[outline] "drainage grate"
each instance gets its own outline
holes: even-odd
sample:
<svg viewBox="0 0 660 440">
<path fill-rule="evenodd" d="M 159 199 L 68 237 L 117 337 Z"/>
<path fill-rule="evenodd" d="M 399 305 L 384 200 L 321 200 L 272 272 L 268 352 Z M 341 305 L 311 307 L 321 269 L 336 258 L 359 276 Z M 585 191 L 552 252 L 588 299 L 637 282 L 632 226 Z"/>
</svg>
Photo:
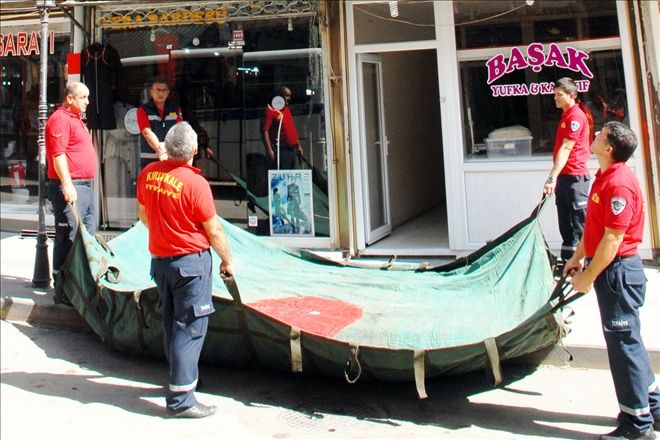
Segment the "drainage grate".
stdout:
<svg viewBox="0 0 660 440">
<path fill-rule="evenodd" d="M 358 427 L 362 430 L 376 427 L 378 423 L 390 423 L 385 410 L 375 405 L 344 401 L 340 399 L 324 398 L 310 400 L 305 400 L 299 403 L 294 409 L 282 409 L 278 417 L 280 424 L 284 427 L 298 431 L 315 432 L 333 432 L 350 428 L 354 429 Z M 363 423 L 371 421 L 376 423 Z"/>
</svg>

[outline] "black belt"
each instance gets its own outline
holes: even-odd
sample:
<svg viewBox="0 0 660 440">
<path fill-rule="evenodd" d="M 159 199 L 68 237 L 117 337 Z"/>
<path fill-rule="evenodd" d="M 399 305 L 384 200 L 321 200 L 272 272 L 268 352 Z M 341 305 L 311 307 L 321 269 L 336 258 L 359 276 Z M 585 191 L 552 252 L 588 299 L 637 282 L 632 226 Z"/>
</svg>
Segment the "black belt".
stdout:
<svg viewBox="0 0 660 440">
<path fill-rule="evenodd" d="M 559 174 L 558 179 L 571 179 L 575 181 L 586 181 L 590 180 L 590 176 L 588 175 L 577 175 L 563 174 Z"/>
<path fill-rule="evenodd" d="M 636 252 L 635 254 L 627 256 L 617 256 L 614 258 L 610 264 L 616 262 L 622 262 L 639 256 Z M 591 262 L 593 258 L 591 257 L 586 257 L 585 260 L 585 265 L 587 265 Z"/>
<path fill-rule="evenodd" d="M 207 252 L 210 252 L 210 248 L 208 249 L 197 252 L 188 254 L 184 254 L 173 256 L 169 256 L 165 257 L 161 256 L 153 256 L 152 254 L 152 259 L 162 261 L 164 260 L 171 261 L 184 257 L 194 255 L 198 255 L 200 256 Z"/>
<path fill-rule="evenodd" d="M 83 185 L 90 186 L 94 183 L 94 179 L 71 179 L 71 182 L 75 185 Z M 53 183 L 61 184 L 61 180 L 60 179 L 56 179 L 50 178 L 49 181 Z"/>
</svg>

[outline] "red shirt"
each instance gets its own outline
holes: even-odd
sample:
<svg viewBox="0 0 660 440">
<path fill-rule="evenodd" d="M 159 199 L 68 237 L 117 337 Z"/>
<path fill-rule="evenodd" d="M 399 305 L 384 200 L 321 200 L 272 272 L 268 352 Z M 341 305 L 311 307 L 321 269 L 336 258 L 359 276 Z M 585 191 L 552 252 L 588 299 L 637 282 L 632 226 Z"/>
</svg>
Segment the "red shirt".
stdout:
<svg viewBox="0 0 660 440">
<path fill-rule="evenodd" d="M 210 243 L 202 224 L 216 215 L 215 205 L 209 184 L 200 174 L 200 170 L 191 166 L 170 160 L 153 162 L 147 165 L 138 176 L 137 189 L 137 200 L 145 209 L 149 225 L 149 251 L 153 256 L 166 257 L 190 254 L 211 248 Z"/>
<path fill-rule="evenodd" d="M 280 146 L 291 148 L 297 146 L 299 142 L 297 133 L 293 118 L 288 106 L 286 106 L 279 112 L 269 105 L 265 108 L 264 119 L 262 126 L 262 131 L 268 131 L 273 148 L 277 147 L 277 137 L 279 129 Z M 282 119 L 281 130 L 279 128 L 279 122 Z"/>
<path fill-rule="evenodd" d="M 586 257 L 593 257 L 605 231 L 605 227 L 621 231 L 625 231 L 624 238 L 617 252 L 617 256 L 629 256 L 635 254 L 643 236 L 644 216 L 644 203 L 639 182 L 631 169 L 622 162 L 618 162 L 610 166 L 603 174 L 599 169 L 589 195 L 583 239 Z"/>
<path fill-rule="evenodd" d="M 47 177 L 51 179 L 59 179 L 54 167 L 53 157 L 65 154 L 71 179 L 90 179 L 95 178 L 98 166 L 97 158 L 91 135 L 89 131 L 82 120 L 81 115 L 74 113 L 60 106 L 48 119 L 45 130 L 46 155 L 48 164 L 47 171 Z"/>
<path fill-rule="evenodd" d="M 555 160 L 559 150 L 565 139 L 575 141 L 575 144 L 571 151 L 566 164 L 560 173 L 577 176 L 585 176 L 590 174 L 587 166 L 587 162 L 590 156 L 589 121 L 577 104 L 563 112 L 556 132 L 555 141 L 553 152 L 553 160 Z"/>
</svg>

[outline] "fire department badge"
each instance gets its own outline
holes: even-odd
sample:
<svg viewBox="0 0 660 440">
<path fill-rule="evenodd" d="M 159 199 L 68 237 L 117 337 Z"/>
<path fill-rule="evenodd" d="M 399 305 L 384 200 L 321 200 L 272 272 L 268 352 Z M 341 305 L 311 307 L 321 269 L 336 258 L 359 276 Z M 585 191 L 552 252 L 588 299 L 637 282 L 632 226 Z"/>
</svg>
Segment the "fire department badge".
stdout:
<svg viewBox="0 0 660 440">
<path fill-rule="evenodd" d="M 611 200 L 611 209 L 613 214 L 615 215 L 619 215 L 625 208 L 626 204 L 626 200 L 620 197 L 613 197 Z"/>
<path fill-rule="evenodd" d="M 580 122 L 578 121 L 571 121 L 570 126 L 572 132 L 576 132 L 580 127 Z"/>
</svg>

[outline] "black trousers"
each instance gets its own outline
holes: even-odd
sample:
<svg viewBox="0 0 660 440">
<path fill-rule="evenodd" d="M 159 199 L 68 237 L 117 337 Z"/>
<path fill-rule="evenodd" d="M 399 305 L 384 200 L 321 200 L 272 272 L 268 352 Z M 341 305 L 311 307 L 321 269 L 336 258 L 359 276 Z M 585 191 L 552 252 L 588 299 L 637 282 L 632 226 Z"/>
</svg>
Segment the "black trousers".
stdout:
<svg viewBox="0 0 660 440">
<path fill-rule="evenodd" d="M 55 229 L 55 235 L 53 253 L 53 262 L 52 266 L 54 278 L 57 280 L 56 276 L 64 262 L 70 250 L 77 231 L 78 225 L 74 215 L 72 205 L 66 202 L 63 195 L 60 181 L 50 180 L 47 185 L 47 197 L 51 201 L 54 213 Z M 94 194 L 92 184 L 92 179 L 88 180 L 74 180 L 73 183 L 78 197 L 76 202 L 82 223 L 92 235 L 96 233 L 96 221 L 94 205 Z"/>
<path fill-rule="evenodd" d="M 576 176 L 560 174 L 557 179 L 555 192 L 557 212 L 559 228 L 562 239 L 561 253 L 560 256 L 562 260 L 566 261 L 572 256 L 583 234 L 590 183 L 589 176 Z"/>
<path fill-rule="evenodd" d="M 610 367 L 620 411 L 619 423 L 642 433 L 653 425 L 653 415 L 660 410 L 660 393 L 647 351 L 642 340 L 639 308 L 645 303 L 646 279 L 642 262 L 639 255 L 628 257 L 617 257 L 597 278 L 594 285 L 599 307 L 603 332 L 606 343 Z"/>
</svg>

